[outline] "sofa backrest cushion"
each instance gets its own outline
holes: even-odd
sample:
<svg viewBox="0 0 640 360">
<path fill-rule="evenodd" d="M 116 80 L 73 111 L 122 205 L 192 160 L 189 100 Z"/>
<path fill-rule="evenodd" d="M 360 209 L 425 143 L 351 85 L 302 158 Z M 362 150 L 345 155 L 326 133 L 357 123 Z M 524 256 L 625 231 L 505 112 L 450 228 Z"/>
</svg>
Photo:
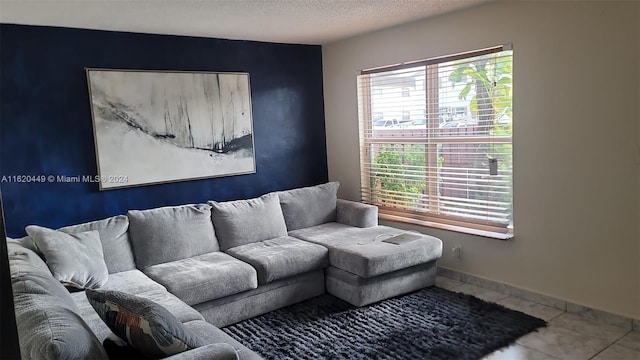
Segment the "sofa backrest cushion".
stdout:
<svg viewBox="0 0 640 360">
<path fill-rule="evenodd" d="M 288 230 L 290 231 L 336 221 L 336 213 L 337 191 L 339 187 L 339 182 L 330 182 L 321 185 L 277 192 Z"/>
<path fill-rule="evenodd" d="M 20 238 L 11 238 L 7 237 L 7 242 L 9 243 L 7 244 L 12 243 L 15 245 L 19 245 L 32 251 L 39 255 L 41 255 L 38 251 L 36 246 L 35 243 L 32 238 L 27 235 L 27 236 Z"/>
<path fill-rule="evenodd" d="M 14 295 L 14 306 L 21 353 L 22 359 L 107 359 L 107 355 L 99 340 L 79 314 L 79 310 L 66 289 L 53 277 L 40 257 L 32 251 L 16 243 L 8 242 L 8 253 L 12 287 Z"/>
<path fill-rule="evenodd" d="M 124 215 L 119 215 L 105 219 L 61 228 L 59 230 L 70 234 L 94 230 L 98 230 L 100 237 L 104 256 L 104 260 L 110 274 L 135 269 L 135 265 L 134 258 L 128 234 L 129 222 L 128 217 Z"/>
<path fill-rule="evenodd" d="M 157 208 L 143 211 L 135 210 L 128 211 L 130 237 L 137 267 L 141 269 L 154 265 L 183 259 L 214 251 L 219 251 L 219 246 L 215 235 L 211 217 L 211 206 L 204 204 Z"/>
<path fill-rule="evenodd" d="M 15 239 L 7 238 L 7 255 L 15 255 L 16 265 L 21 265 L 21 267 L 11 268 L 11 273 L 12 275 L 14 270 L 20 270 L 23 272 L 43 272 L 47 275 L 52 276 L 49 268 L 40 255 L 30 245 L 23 242 L 25 238 Z M 27 267 L 25 271 L 21 270 L 23 267 Z M 36 246 L 34 242 L 32 246 Z"/>
<path fill-rule="evenodd" d="M 212 218 L 216 233 L 222 250 L 226 250 L 238 246 L 288 235 L 282 211 L 280 207 L 278 197 L 275 193 L 270 193 L 262 196 L 258 198 L 217 203 L 219 202 L 210 201 L 209 203 L 212 207 Z"/>
<path fill-rule="evenodd" d="M 107 282 L 109 274 L 104 260 L 102 247 L 98 231 L 94 230 L 72 234 L 68 234 L 60 231 L 34 225 L 26 226 L 26 230 L 44 256 L 54 278 L 66 285 L 80 289 L 91 288 L 98 288 Z"/>
</svg>

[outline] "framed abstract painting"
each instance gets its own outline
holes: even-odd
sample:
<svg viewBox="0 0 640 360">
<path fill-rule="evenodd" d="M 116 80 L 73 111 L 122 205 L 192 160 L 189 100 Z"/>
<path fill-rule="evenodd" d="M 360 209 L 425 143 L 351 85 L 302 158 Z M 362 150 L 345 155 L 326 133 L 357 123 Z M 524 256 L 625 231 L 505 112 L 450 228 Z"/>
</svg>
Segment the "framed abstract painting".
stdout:
<svg viewBox="0 0 640 360">
<path fill-rule="evenodd" d="M 86 68 L 89 89 L 100 190 L 243 174 L 256 173 L 249 73 L 234 73 L 100 69 Z"/>
</svg>

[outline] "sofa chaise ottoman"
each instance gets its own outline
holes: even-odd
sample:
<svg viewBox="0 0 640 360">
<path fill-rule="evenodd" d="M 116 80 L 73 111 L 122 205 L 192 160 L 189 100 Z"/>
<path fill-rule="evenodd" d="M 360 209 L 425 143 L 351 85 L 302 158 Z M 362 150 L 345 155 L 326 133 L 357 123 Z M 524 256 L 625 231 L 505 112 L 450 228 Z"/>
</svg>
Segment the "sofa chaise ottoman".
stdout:
<svg viewBox="0 0 640 360">
<path fill-rule="evenodd" d="M 325 271 L 327 292 L 356 306 L 363 306 L 392 297 L 434 285 L 436 272 L 436 260 L 442 256 L 442 243 L 440 239 L 427 235 L 415 233 L 415 239 L 399 244 L 382 241 L 404 233 L 405 231 L 386 226 L 374 226 L 363 228 L 352 227 L 339 223 L 328 223 L 289 232 L 292 236 L 327 247 L 329 251 L 329 268 Z"/>
</svg>

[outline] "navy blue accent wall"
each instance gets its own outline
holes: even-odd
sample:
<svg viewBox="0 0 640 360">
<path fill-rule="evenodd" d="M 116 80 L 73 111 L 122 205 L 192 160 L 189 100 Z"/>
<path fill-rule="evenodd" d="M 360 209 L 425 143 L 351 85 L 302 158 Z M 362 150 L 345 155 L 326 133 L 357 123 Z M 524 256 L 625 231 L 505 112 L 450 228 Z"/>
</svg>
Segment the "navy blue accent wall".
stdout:
<svg viewBox="0 0 640 360">
<path fill-rule="evenodd" d="M 54 228 L 126 213 L 127 209 L 139 209 L 216 200 L 220 201 L 253 197 L 272 191 L 317 184 L 327 181 L 327 171 L 322 84 L 321 46 L 281 44 L 245 41 L 18 25 L 0 24 L 0 176 L 29 175 L 96 175 L 97 169 L 85 67 L 96 68 L 250 72 L 256 159 L 256 174 L 99 191 L 97 183 L 20 183 L 5 181 L 1 183 L 8 236 L 23 236 L 25 225 L 36 224 Z"/>
</svg>

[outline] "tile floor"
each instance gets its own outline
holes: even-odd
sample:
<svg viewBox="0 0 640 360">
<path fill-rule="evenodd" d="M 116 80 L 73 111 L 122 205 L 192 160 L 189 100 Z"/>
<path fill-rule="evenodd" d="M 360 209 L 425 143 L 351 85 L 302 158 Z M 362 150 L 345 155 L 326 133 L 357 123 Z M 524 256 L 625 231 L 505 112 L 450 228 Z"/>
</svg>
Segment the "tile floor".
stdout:
<svg viewBox="0 0 640 360">
<path fill-rule="evenodd" d="M 559 359 L 576 360 L 640 360 L 640 330 L 630 330 L 603 322 L 599 322 L 589 319 L 551 307 L 510 296 L 469 284 L 438 276 L 436 280 L 436 286 L 453 291 L 470 294 L 487 301 L 497 303 L 509 308 L 520 311 L 545 320 L 550 324 L 546 327 L 524 336 L 517 340 L 515 344 L 497 351 L 482 360 L 555 360 Z"/>
</svg>

